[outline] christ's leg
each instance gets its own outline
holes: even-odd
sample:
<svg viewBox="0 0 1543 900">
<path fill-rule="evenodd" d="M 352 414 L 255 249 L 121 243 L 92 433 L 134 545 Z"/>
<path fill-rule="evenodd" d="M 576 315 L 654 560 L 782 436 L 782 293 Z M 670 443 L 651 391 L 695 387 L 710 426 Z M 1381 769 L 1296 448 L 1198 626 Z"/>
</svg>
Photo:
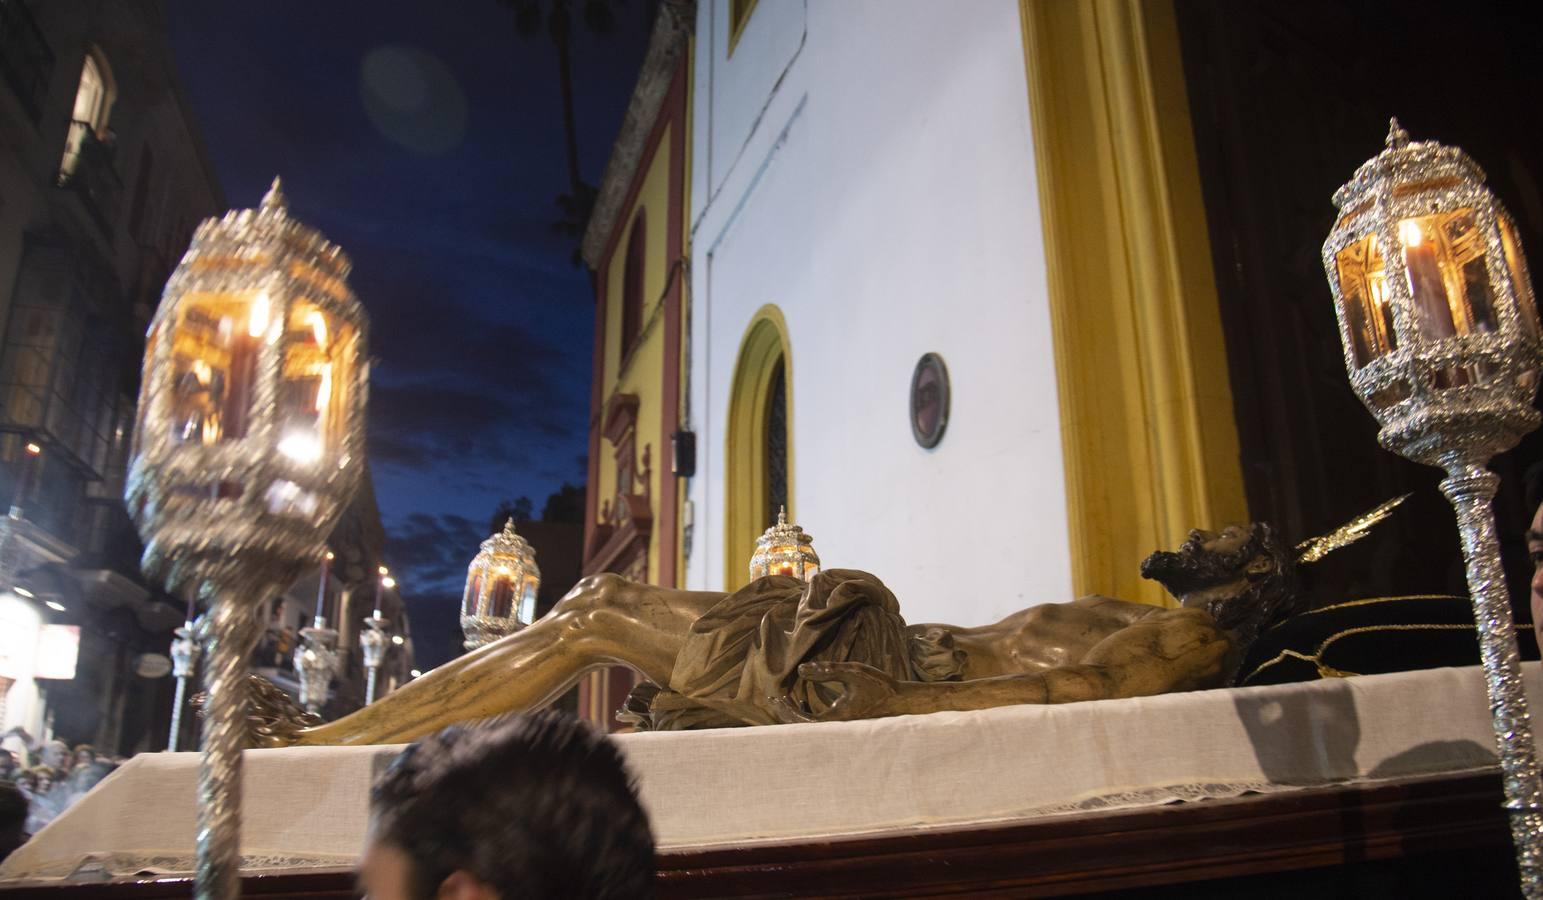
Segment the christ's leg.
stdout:
<svg viewBox="0 0 1543 900">
<path fill-rule="evenodd" d="M 724 595 L 672 590 L 636 584 L 611 574 L 585 577 L 546 616 L 526 628 L 435 669 L 371 705 L 331 723 L 303 730 L 296 739 L 299 744 L 372 744 L 410 741 L 452 723 L 538 708 L 556 698 L 588 671 L 609 664 L 627 664 L 658 685 L 667 684 L 677 655 L 691 624 Z"/>
</svg>

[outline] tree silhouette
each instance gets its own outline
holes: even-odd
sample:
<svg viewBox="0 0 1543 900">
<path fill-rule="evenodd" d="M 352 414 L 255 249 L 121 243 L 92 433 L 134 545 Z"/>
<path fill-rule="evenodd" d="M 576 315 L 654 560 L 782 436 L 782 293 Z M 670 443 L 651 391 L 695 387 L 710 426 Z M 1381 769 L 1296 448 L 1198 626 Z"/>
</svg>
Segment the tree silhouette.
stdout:
<svg viewBox="0 0 1543 900">
<path fill-rule="evenodd" d="M 542 522 L 576 523 L 583 524 L 584 518 L 585 488 L 564 481 L 560 488 L 546 499 L 541 516 Z"/>
<path fill-rule="evenodd" d="M 583 179 L 580 173 L 573 91 L 572 66 L 573 0 L 497 0 L 500 4 L 512 10 L 515 18 L 515 32 L 522 39 L 535 39 L 544 33 L 551 41 L 557 53 L 565 145 L 565 154 L 569 178 L 568 192 L 557 195 L 555 201 L 562 217 L 552 224 L 554 230 L 577 241 L 582 238 L 596 197 L 596 187 Z M 616 11 L 623 0 L 578 0 L 579 16 L 585 28 L 596 35 L 608 35 L 615 29 Z M 577 243 L 573 255 L 573 263 L 580 264 Z"/>
<path fill-rule="evenodd" d="M 512 519 L 517 526 L 523 523 L 531 521 L 533 517 L 533 504 L 529 497 L 521 496 L 512 500 L 506 500 L 500 503 L 493 514 L 489 524 L 489 534 L 495 534 L 501 532 L 506 522 Z"/>
</svg>

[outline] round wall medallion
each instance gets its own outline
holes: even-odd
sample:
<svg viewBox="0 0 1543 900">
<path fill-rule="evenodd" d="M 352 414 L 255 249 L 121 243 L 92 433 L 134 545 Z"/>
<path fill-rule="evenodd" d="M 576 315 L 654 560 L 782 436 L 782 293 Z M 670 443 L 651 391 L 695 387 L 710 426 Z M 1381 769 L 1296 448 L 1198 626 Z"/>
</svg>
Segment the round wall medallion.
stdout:
<svg viewBox="0 0 1543 900">
<path fill-rule="evenodd" d="M 950 407 L 950 384 L 946 366 L 939 354 L 928 352 L 920 358 L 913 373 L 910 394 L 910 418 L 913 434 L 918 444 L 925 448 L 933 448 L 939 443 L 947 427 Z"/>
</svg>

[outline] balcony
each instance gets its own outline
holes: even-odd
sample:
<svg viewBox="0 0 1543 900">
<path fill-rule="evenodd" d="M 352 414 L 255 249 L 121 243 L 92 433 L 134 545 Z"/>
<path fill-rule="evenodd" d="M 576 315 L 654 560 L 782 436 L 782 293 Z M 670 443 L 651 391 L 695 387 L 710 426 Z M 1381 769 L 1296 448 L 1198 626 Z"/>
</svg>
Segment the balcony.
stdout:
<svg viewBox="0 0 1543 900">
<path fill-rule="evenodd" d="M 34 123 L 39 121 L 46 96 L 49 76 L 55 61 L 54 54 L 38 28 L 23 0 L 0 0 L 0 75 L 8 84 Z"/>
<path fill-rule="evenodd" d="M 57 181 L 59 187 L 75 191 L 81 197 L 82 203 L 104 233 L 110 238 L 116 221 L 123 185 L 114 165 L 115 147 L 110 141 L 102 138 L 89 122 L 72 120 Z"/>
</svg>

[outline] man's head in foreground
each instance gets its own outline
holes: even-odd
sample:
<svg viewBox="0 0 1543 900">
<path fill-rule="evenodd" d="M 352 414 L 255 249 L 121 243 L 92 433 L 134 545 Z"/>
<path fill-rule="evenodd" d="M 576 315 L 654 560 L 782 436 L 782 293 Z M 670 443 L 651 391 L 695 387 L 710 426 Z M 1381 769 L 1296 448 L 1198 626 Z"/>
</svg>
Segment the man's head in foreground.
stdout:
<svg viewBox="0 0 1543 900">
<path fill-rule="evenodd" d="M 569 716 L 550 713 L 504 717 L 477 724 L 452 726 L 407 747 L 373 788 L 370 837 L 361 869 L 362 886 L 373 900 L 444 898 L 624 898 L 652 896 L 654 847 L 649 825 L 616 747 L 604 737 Z"/>
</svg>

